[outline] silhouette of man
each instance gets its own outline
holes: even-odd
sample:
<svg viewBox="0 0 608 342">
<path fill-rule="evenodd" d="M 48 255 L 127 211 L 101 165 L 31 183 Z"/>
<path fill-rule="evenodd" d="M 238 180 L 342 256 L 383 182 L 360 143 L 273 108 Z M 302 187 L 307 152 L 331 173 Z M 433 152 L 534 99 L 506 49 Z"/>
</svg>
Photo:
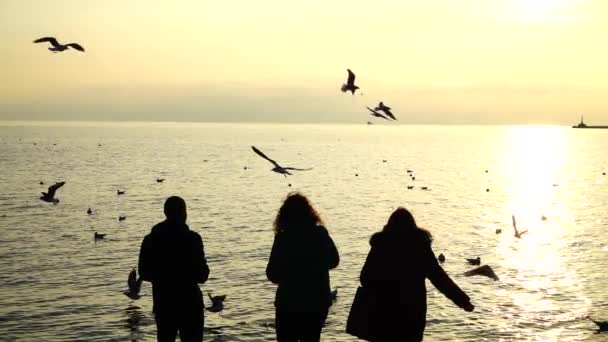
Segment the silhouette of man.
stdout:
<svg viewBox="0 0 608 342">
<path fill-rule="evenodd" d="M 173 196 L 167 199 L 164 205 L 166 220 L 154 226 L 142 242 L 139 258 L 139 270 L 141 278 L 152 283 L 153 291 L 153 307 L 157 328 L 157 338 L 158 342 L 175 341 L 178 331 L 182 342 L 194 341 L 199 342 L 203 340 L 204 312 L 204 307 L 202 294 L 198 284 L 202 284 L 208 279 L 209 271 L 205 257 L 202 239 L 198 233 L 190 230 L 186 223 L 187 214 L 185 201 L 181 197 Z"/>
</svg>

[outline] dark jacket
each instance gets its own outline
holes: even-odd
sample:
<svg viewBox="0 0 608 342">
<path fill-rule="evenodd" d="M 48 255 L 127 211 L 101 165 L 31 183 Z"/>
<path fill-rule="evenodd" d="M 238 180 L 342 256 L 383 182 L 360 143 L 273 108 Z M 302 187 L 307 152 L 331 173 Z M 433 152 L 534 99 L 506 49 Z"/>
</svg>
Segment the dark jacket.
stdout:
<svg viewBox="0 0 608 342">
<path fill-rule="evenodd" d="M 198 284 L 203 283 L 208 279 L 209 271 L 205 257 L 202 239 L 198 233 L 190 230 L 186 224 L 178 224 L 167 221 L 163 221 L 152 228 L 151 232 L 144 239 L 141 246 L 139 258 L 139 272 L 142 279 L 151 282 L 153 287 L 154 313 L 163 312 L 172 313 L 189 311 L 198 312 L 204 308 L 202 295 Z"/>
<path fill-rule="evenodd" d="M 327 310 L 331 304 L 329 270 L 339 266 L 339 255 L 334 243 L 325 227 L 321 226 L 313 227 L 295 227 L 275 235 L 274 241 L 266 272 L 268 279 L 272 282 L 279 285 L 276 293 L 275 302 L 275 308 L 290 312 L 321 312 Z"/>
<path fill-rule="evenodd" d="M 373 235 L 370 241 L 371 249 L 361 272 L 360 280 L 362 285 L 371 290 L 375 299 L 372 309 L 372 320 L 371 325 L 375 341 L 421 341 L 425 327 L 427 306 L 426 295 L 425 278 L 429 279 L 436 288 L 457 305 L 463 307 L 471 300 L 449 277 L 438 263 L 431 247 L 430 236 L 422 231 L 415 231 L 410 233 L 392 233 L 380 232 Z"/>
</svg>

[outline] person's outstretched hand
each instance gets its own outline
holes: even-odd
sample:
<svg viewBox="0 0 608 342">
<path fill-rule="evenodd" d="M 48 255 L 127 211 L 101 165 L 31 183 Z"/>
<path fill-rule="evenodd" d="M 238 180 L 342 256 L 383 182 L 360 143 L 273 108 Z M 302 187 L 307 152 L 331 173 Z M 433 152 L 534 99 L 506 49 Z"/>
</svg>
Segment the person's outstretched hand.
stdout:
<svg viewBox="0 0 608 342">
<path fill-rule="evenodd" d="M 473 306 L 470 302 L 466 304 L 463 308 L 465 311 L 470 312 L 474 311 L 474 304 Z"/>
</svg>

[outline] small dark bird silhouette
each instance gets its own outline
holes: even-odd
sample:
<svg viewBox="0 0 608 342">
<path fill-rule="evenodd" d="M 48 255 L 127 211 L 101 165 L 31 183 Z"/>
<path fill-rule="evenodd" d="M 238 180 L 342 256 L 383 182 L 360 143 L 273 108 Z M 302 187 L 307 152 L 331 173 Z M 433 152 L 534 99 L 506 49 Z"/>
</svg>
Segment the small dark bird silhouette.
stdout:
<svg viewBox="0 0 608 342">
<path fill-rule="evenodd" d="M 500 234 L 502 231 L 502 229 L 500 228 L 498 228 L 495 230 L 496 234 Z"/>
<path fill-rule="evenodd" d="M 542 214 L 541 219 L 542 221 L 546 221 L 547 219 L 547 217 L 543 215 Z"/>
<path fill-rule="evenodd" d="M 165 179 L 163 179 L 157 178 L 156 181 L 157 183 L 161 183 L 164 182 Z"/>
<path fill-rule="evenodd" d="M 477 275 L 484 276 L 494 279 L 495 281 L 499 280 L 498 276 L 494 273 L 493 269 L 488 265 L 484 265 L 468 271 L 463 274 L 468 277 Z"/>
<path fill-rule="evenodd" d="M 54 197 L 57 190 L 65 184 L 65 182 L 58 182 L 48 188 L 47 192 L 41 192 L 43 196 L 40 197 L 40 199 L 46 202 L 57 204 L 60 200 Z"/>
<path fill-rule="evenodd" d="M 597 321 L 588 316 L 586 317 L 598 326 L 598 332 L 608 331 L 608 321 Z"/>
<path fill-rule="evenodd" d="M 117 195 L 121 195 L 125 194 L 126 191 L 123 191 L 117 190 Z"/>
<path fill-rule="evenodd" d="M 409 174 L 413 173 L 413 170 L 409 170 L 409 168 L 406 172 Z"/>
<path fill-rule="evenodd" d="M 422 189 L 420 190 L 428 190 L 428 187 L 424 186 L 420 188 Z"/>
<path fill-rule="evenodd" d="M 489 192 L 491 190 L 488 188 L 486 188 L 486 192 Z"/>
<path fill-rule="evenodd" d="M 140 276 L 138 280 L 136 269 L 134 267 L 129 274 L 127 283 L 128 285 L 128 290 L 123 293 L 128 296 L 130 298 L 135 300 L 140 298 L 139 294 L 143 280 Z"/>
<path fill-rule="evenodd" d="M 480 265 L 480 263 L 481 261 L 479 256 L 473 259 L 466 258 L 467 262 L 472 265 Z"/>
<path fill-rule="evenodd" d="M 356 77 L 354 73 L 349 69 L 347 69 L 348 74 L 347 81 L 346 83 L 342 85 L 341 90 L 343 92 L 350 91 L 354 95 L 356 90 L 360 88 L 359 87 L 355 85 L 355 79 Z"/>
<path fill-rule="evenodd" d="M 415 180 L 416 178 L 417 177 L 413 176 L 412 175 L 411 180 Z"/>
<path fill-rule="evenodd" d="M 266 156 L 266 155 L 254 146 L 251 146 L 254 152 L 263 158 L 272 163 L 275 167 L 271 170 L 277 173 L 282 174 L 286 177 L 288 176 L 286 175 L 291 175 L 293 174 L 289 172 L 290 170 L 295 171 L 305 171 L 312 170 L 312 168 L 305 169 L 290 167 L 285 167 L 281 166 L 275 161 Z"/>
<path fill-rule="evenodd" d="M 444 263 L 446 259 L 444 255 L 442 254 L 444 253 L 440 253 L 438 257 L 437 256 L 437 260 L 441 263 Z"/>
<path fill-rule="evenodd" d="M 127 217 L 125 216 L 119 216 L 118 219 L 119 221 L 123 221 L 126 220 Z"/>
<path fill-rule="evenodd" d="M 412 185 L 408 186 L 407 185 L 407 189 L 411 189 L 410 190 L 414 188 L 414 186 Z"/>
<path fill-rule="evenodd" d="M 522 238 L 520 237 L 528 231 L 526 230 L 522 231 L 518 231 L 516 224 L 516 221 L 514 215 L 512 215 L 512 222 L 514 230 L 514 236 L 517 238 Z"/>
<path fill-rule="evenodd" d="M 93 212 L 91 208 L 88 208 L 87 213 L 89 215 L 91 215 Z"/>
<path fill-rule="evenodd" d="M 377 117 L 382 118 L 386 120 L 390 120 L 382 114 L 375 110 L 371 108 L 366 106 L 366 107 L 370 112 L 371 115 Z"/>
<path fill-rule="evenodd" d="M 383 102 L 379 102 L 378 107 L 377 105 L 374 109 L 377 111 L 381 111 L 385 113 L 384 114 L 390 117 L 391 119 L 396 120 L 397 120 L 396 118 L 391 111 L 391 108 L 383 104 Z"/>
<path fill-rule="evenodd" d="M 47 48 L 51 51 L 55 53 L 64 51 L 70 48 L 83 52 L 86 50 L 80 45 L 76 43 L 62 44 L 61 44 L 53 37 L 46 37 L 35 40 L 34 43 L 40 43 L 47 42 L 51 44 L 51 47 Z"/>
<path fill-rule="evenodd" d="M 44 185 L 44 182 L 42 181 L 39 182 L 40 185 Z"/>
<path fill-rule="evenodd" d="M 206 308 L 206 310 L 210 311 L 215 313 L 220 312 L 224 309 L 223 303 L 226 298 L 226 295 L 212 296 L 210 291 L 209 293 L 208 291 L 208 296 L 212 303 L 212 305 L 211 306 Z"/>
<path fill-rule="evenodd" d="M 95 240 L 99 240 L 104 239 L 107 234 L 100 234 L 102 233 L 95 232 L 94 234 L 94 238 Z"/>
</svg>

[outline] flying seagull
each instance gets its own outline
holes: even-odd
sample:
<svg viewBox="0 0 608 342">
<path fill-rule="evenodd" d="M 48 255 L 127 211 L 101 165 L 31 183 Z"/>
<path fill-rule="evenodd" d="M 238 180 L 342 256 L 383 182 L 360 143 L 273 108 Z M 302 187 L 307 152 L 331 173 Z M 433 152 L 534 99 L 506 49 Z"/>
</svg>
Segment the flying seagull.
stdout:
<svg viewBox="0 0 608 342">
<path fill-rule="evenodd" d="M 70 48 L 83 52 L 86 50 L 80 45 L 76 43 L 62 44 L 58 43 L 57 39 L 53 37 L 46 37 L 35 40 L 34 43 L 40 43 L 47 42 L 51 44 L 52 46 L 47 49 L 55 53 L 64 51 Z"/>
<path fill-rule="evenodd" d="M 371 115 L 377 117 L 382 118 L 386 120 L 390 120 L 382 114 L 375 110 L 371 108 L 366 106 L 366 107 L 370 112 Z"/>
<path fill-rule="evenodd" d="M 480 263 L 481 261 L 479 256 L 473 259 L 466 258 L 467 262 L 472 265 L 480 265 Z"/>
<path fill-rule="evenodd" d="M 379 102 L 378 106 L 374 108 L 377 111 L 381 111 L 394 120 L 397 120 L 393 114 L 392 115 L 391 108 L 389 107 L 384 105 L 383 102 Z"/>
<path fill-rule="evenodd" d="M 130 298 L 135 300 L 140 298 L 139 294 L 143 280 L 140 276 L 138 280 L 136 269 L 134 267 L 129 274 L 127 283 L 128 285 L 129 290 L 124 292 L 124 294 L 128 296 Z"/>
<path fill-rule="evenodd" d="M 485 276 L 494 279 L 495 281 L 499 280 L 498 276 L 494 273 L 493 269 L 488 265 L 484 265 L 468 271 L 463 274 L 468 277 L 478 275 Z"/>
<path fill-rule="evenodd" d="M 348 75 L 347 81 L 346 83 L 342 85 L 341 90 L 343 92 L 350 91 L 354 95 L 356 90 L 360 88 L 354 84 L 356 76 L 355 75 L 350 69 L 347 69 Z"/>
<path fill-rule="evenodd" d="M 286 175 L 291 175 L 293 174 L 289 172 L 289 170 L 302 171 L 307 171 L 313 169 L 311 168 L 305 169 L 289 167 L 285 167 L 281 166 L 276 162 L 268 157 L 254 146 L 251 146 L 254 152 L 263 158 L 267 160 L 272 163 L 275 167 L 271 170 L 273 171 L 282 174 L 286 177 L 288 176 Z"/>
<path fill-rule="evenodd" d="M 520 237 L 528 231 L 526 230 L 522 231 L 518 231 L 516 224 L 516 221 L 514 215 L 512 215 L 512 220 L 514 231 L 514 236 L 517 238 L 522 238 Z"/>
<path fill-rule="evenodd" d="M 65 182 L 58 182 L 48 188 L 48 193 L 44 192 L 41 192 L 43 196 L 40 197 L 40 199 L 46 202 L 52 203 L 57 204 L 55 203 L 59 203 L 59 199 L 55 198 L 54 197 L 57 190 L 65 184 Z"/>
<path fill-rule="evenodd" d="M 223 303 L 226 298 L 226 295 L 213 296 L 212 297 L 210 292 L 208 292 L 208 296 L 212 303 L 213 304 L 205 309 L 213 313 L 220 312 L 224 309 Z"/>
<path fill-rule="evenodd" d="M 587 318 L 596 324 L 598 328 L 598 332 L 607 331 L 608 331 L 608 321 L 597 321 L 588 316 L 587 317 Z"/>
</svg>

